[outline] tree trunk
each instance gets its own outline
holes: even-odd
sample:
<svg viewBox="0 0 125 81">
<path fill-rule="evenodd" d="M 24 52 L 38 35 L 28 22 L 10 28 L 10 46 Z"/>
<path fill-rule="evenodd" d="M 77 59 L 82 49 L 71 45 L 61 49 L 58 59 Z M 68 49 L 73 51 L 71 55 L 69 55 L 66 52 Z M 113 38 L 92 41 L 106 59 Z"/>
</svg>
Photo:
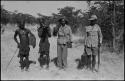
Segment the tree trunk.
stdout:
<svg viewBox="0 0 125 81">
<path fill-rule="evenodd" d="M 116 51 L 116 33 L 115 32 L 116 22 L 115 15 L 116 17 L 115 11 L 116 13 L 115 8 L 115 2 L 114 0 L 114 5 L 113 18 L 113 22 L 114 24 L 112 30 L 113 30 L 112 35 L 113 33 L 113 51 Z"/>
</svg>

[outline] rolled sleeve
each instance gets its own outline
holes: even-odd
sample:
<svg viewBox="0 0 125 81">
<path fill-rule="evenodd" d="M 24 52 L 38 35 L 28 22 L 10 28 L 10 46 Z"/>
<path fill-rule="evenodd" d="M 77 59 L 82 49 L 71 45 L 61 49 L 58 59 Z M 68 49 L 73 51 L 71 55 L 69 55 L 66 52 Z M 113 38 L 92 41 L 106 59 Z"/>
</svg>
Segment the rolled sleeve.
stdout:
<svg viewBox="0 0 125 81">
<path fill-rule="evenodd" d="M 69 28 L 69 37 L 72 42 L 72 31 L 70 26 Z"/>
<path fill-rule="evenodd" d="M 98 33 L 99 39 L 99 43 L 102 43 L 102 39 L 103 39 L 102 33 L 100 27 L 99 28 Z"/>
</svg>

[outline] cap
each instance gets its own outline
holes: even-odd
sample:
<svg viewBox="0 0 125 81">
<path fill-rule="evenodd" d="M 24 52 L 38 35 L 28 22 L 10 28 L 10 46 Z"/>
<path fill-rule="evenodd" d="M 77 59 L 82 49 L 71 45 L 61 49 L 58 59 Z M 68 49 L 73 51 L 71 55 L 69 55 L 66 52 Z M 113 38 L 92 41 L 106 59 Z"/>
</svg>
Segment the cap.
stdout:
<svg viewBox="0 0 125 81">
<path fill-rule="evenodd" d="M 97 16 L 96 15 L 92 15 L 90 19 L 87 20 L 96 20 L 97 18 Z"/>
</svg>

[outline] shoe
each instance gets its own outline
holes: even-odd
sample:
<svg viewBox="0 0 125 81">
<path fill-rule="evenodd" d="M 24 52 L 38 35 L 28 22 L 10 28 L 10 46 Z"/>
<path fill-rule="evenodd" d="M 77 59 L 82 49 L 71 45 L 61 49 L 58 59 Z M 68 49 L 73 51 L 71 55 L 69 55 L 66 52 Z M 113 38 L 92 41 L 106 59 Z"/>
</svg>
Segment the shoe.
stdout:
<svg viewBox="0 0 125 81">
<path fill-rule="evenodd" d="M 98 72 L 98 70 L 94 68 L 92 68 L 92 72 Z"/>
<path fill-rule="evenodd" d="M 66 70 L 67 68 L 67 66 L 63 66 L 63 70 Z"/>
<path fill-rule="evenodd" d="M 65 72 L 67 68 L 63 68 L 63 69 Z"/>
<path fill-rule="evenodd" d="M 83 69 L 84 67 L 83 66 L 79 66 L 78 70 L 79 69 Z"/>
<path fill-rule="evenodd" d="M 59 67 L 59 70 L 62 70 L 63 68 L 64 67 Z"/>
</svg>

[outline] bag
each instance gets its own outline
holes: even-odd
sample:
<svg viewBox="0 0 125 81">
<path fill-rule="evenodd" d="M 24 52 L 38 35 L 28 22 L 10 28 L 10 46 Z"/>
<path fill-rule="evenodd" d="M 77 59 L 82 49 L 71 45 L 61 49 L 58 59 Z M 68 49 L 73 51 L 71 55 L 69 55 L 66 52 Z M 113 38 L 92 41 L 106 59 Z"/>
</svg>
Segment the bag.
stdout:
<svg viewBox="0 0 125 81">
<path fill-rule="evenodd" d="M 70 40 L 68 43 L 67 41 L 67 46 L 68 48 L 72 48 L 72 42 Z"/>
</svg>

